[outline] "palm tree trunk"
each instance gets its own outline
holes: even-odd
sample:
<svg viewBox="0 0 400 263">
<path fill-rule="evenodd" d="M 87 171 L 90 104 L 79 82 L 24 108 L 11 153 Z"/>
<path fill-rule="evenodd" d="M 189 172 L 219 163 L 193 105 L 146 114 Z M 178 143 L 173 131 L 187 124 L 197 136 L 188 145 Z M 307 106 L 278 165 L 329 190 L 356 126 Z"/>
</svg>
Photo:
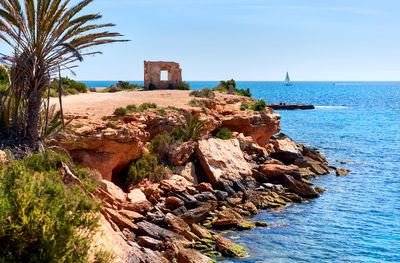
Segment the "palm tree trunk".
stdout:
<svg viewBox="0 0 400 263">
<path fill-rule="evenodd" d="M 32 87 L 32 90 L 29 95 L 27 105 L 28 109 L 27 130 L 26 128 L 29 146 L 36 150 L 38 146 L 39 136 L 39 120 L 41 104 L 42 95 L 40 91 L 36 87 Z"/>
</svg>

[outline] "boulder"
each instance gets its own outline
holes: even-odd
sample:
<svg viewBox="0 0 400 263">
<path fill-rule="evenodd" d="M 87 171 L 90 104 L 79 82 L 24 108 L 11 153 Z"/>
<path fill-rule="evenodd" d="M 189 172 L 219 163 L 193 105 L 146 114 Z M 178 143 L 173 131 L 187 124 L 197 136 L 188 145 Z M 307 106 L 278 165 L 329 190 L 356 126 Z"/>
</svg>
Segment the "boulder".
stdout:
<svg viewBox="0 0 400 263">
<path fill-rule="evenodd" d="M 248 176 L 252 174 L 249 165 L 245 160 L 238 141 L 237 139 L 225 140 L 211 138 L 209 139 L 200 141 L 196 152 L 197 156 L 205 171 L 209 179 L 213 185 L 218 185 L 223 182 L 228 182 L 241 180 L 242 176 Z"/>
<path fill-rule="evenodd" d="M 190 157 L 194 152 L 194 150 L 196 146 L 196 142 L 192 141 L 188 141 L 190 142 L 186 142 L 179 144 L 174 145 L 172 149 L 170 150 L 168 154 L 169 162 L 175 166 L 181 166 L 187 162 Z"/>
<path fill-rule="evenodd" d="M 259 171 L 267 177 L 270 182 L 277 183 L 281 183 L 282 179 L 282 175 L 285 174 L 292 176 L 296 179 L 301 180 L 300 171 L 298 167 L 294 165 L 288 165 L 290 166 L 275 164 L 268 164 L 264 165 L 260 165 L 259 167 Z"/>
<path fill-rule="evenodd" d="M 177 174 L 183 177 L 188 181 L 193 184 L 197 184 L 198 182 L 197 177 L 195 171 L 195 167 L 193 163 L 191 161 L 184 166 L 177 166 L 175 169 L 176 174 Z"/>
<path fill-rule="evenodd" d="M 185 247 L 191 246 L 191 242 L 189 241 L 181 235 L 178 234 L 174 232 L 160 227 L 156 225 L 146 221 L 141 222 L 137 224 L 138 232 L 137 230 L 138 236 L 148 236 L 158 240 L 167 241 L 169 241 L 183 245 Z"/>
<path fill-rule="evenodd" d="M 139 221 L 145 218 L 144 217 L 144 216 L 136 212 L 127 210 L 121 210 L 117 212 L 121 213 L 120 214 L 129 219 L 135 221 Z"/>
<path fill-rule="evenodd" d="M 294 192 L 301 195 L 301 196 L 306 197 L 314 198 L 319 197 L 319 194 L 310 186 L 302 182 L 295 180 L 292 176 L 284 174 L 283 177 L 282 175 L 283 180 L 282 184 L 289 189 Z"/>
<path fill-rule="evenodd" d="M 167 197 L 165 201 L 165 204 L 167 208 L 174 209 L 183 205 L 184 205 L 184 201 L 183 201 L 177 197 L 173 196 L 169 196 L 171 197 Z"/>
<path fill-rule="evenodd" d="M 165 217 L 164 221 L 176 232 L 181 233 L 181 232 L 190 231 L 190 228 L 188 224 L 182 219 L 170 213 L 168 213 Z"/>
<path fill-rule="evenodd" d="M 208 191 L 213 192 L 213 188 L 211 184 L 203 182 L 204 183 L 201 183 L 195 186 L 195 187 L 198 191 L 203 192 Z"/>
<path fill-rule="evenodd" d="M 132 189 L 128 194 L 128 200 L 132 203 L 144 201 L 147 201 L 146 195 L 139 189 Z"/>
<path fill-rule="evenodd" d="M 163 242 L 159 240 L 157 240 L 151 237 L 145 236 L 139 236 L 136 240 L 136 241 L 140 246 L 148 248 L 154 250 L 159 250 L 162 248 Z"/>
<path fill-rule="evenodd" d="M 245 249 L 241 246 L 236 244 L 230 240 L 226 238 L 219 235 L 214 235 L 214 236 L 216 243 L 216 247 L 217 251 L 220 251 L 224 256 L 238 258 L 243 258 L 247 256 L 247 253 Z"/>
<path fill-rule="evenodd" d="M 232 112 L 221 120 L 221 125 L 228 128 L 232 131 L 242 133 L 246 136 L 250 136 L 252 139 L 252 141 L 263 147 L 269 144 L 270 138 L 273 135 L 279 132 L 281 128 L 280 123 L 281 116 L 278 114 L 276 114 L 272 109 L 268 108 L 263 113 L 259 114 L 252 114 L 250 115 L 245 112 Z"/>
<path fill-rule="evenodd" d="M 293 153 L 298 156 L 301 157 L 302 155 L 300 151 L 296 145 L 292 140 L 291 138 L 281 133 L 280 135 L 275 136 L 274 146 L 275 151 L 280 152 L 288 152 Z"/>
<path fill-rule="evenodd" d="M 184 248 L 179 250 L 177 258 L 177 263 L 210 263 L 215 262 L 209 258 L 198 251 L 193 249 L 184 249 Z"/>
<path fill-rule="evenodd" d="M 123 208 L 126 210 L 133 211 L 142 214 L 149 212 L 152 208 L 152 204 L 148 201 L 146 200 L 141 201 L 132 203 L 130 202 L 126 204 Z"/>
<path fill-rule="evenodd" d="M 131 242 L 129 243 L 131 250 L 130 249 L 131 255 L 131 256 L 128 261 L 123 261 L 121 262 L 136 263 L 155 263 L 153 262 L 162 263 L 168 263 L 169 261 L 165 258 L 157 251 L 153 251 L 152 249 L 146 248 L 140 246 L 136 243 L 135 242 Z"/>
<path fill-rule="evenodd" d="M 117 186 L 113 183 L 109 181 L 105 180 L 101 180 L 100 184 L 100 188 L 110 195 L 113 199 L 121 203 L 122 204 L 126 201 L 127 197 L 126 193 L 123 192 L 122 189 Z"/>
<path fill-rule="evenodd" d="M 212 235 L 210 231 L 202 227 L 197 224 L 192 224 L 191 227 L 192 232 L 201 238 L 208 238 L 208 239 L 212 238 Z"/>
<path fill-rule="evenodd" d="M 204 204 L 196 208 L 189 210 L 182 215 L 181 217 L 186 223 L 191 224 L 202 221 L 203 220 L 207 217 L 212 207 L 211 204 L 207 203 L 204 203 Z"/>
<path fill-rule="evenodd" d="M 133 222 L 129 219 L 121 214 L 119 212 L 112 209 L 106 207 L 104 210 L 106 218 L 107 218 L 107 216 L 116 224 L 121 227 L 125 228 L 125 227 L 130 229 L 132 230 L 136 230 L 137 228 Z"/>
</svg>

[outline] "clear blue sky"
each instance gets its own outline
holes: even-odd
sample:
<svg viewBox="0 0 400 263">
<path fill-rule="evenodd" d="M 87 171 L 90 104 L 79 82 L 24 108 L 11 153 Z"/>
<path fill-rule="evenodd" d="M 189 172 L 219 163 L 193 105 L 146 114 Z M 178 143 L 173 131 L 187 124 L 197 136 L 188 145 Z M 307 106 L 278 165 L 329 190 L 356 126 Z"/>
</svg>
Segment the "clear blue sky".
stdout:
<svg viewBox="0 0 400 263">
<path fill-rule="evenodd" d="M 400 80 L 400 0 L 205 0 L 96 0 L 87 11 L 98 11 L 102 13 L 104 22 L 112 22 L 117 24 L 116 31 L 125 35 L 132 42 L 115 44 L 101 49 L 105 54 L 87 58 L 77 70 L 77 80 L 143 80 L 143 60 L 162 60 L 179 62 L 183 70 L 183 79 L 188 80 L 219 80 L 233 78 L 240 80 L 283 80 L 286 71 L 290 72 L 293 80 Z"/>
</svg>

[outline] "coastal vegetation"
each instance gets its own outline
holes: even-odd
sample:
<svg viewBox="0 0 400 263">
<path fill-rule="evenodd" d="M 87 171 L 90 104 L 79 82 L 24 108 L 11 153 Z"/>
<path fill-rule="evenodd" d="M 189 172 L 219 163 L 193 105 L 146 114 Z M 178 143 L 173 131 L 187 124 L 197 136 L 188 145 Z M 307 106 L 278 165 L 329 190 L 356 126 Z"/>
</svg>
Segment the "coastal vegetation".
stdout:
<svg viewBox="0 0 400 263">
<path fill-rule="evenodd" d="M 95 232 L 98 219 L 95 213 L 100 210 L 100 204 L 95 201 L 81 188 L 74 184 L 65 185 L 60 174 L 62 163 L 68 163 L 67 157 L 48 150 L 40 154 L 34 154 L 19 160 L 13 159 L 9 153 L 7 164 L 0 165 L 0 242 L 2 246 L 0 253 L 0 262 L 88 262 L 88 251 L 91 240 L 91 235 Z M 97 187 L 97 179 L 92 177 L 87 169 L 75 169 L 75 174 L 84 182 L 88 191 L 94 191 Z"/>
<path fill-rule="evenodd" d="M 101 90 L 101 92 L 106 93 L 112 93 L 122 91 L 129 91 L 143 89 L 144 87 L 144 86 L 130 83 L 125 81 L 118 81 L 115 86 L 114 84 L 113 84 L 108 87 Z"/>
<path fill-rule="evenodd" d="M 249 89 L 237 89 L 236 86 L 236 81 L 233 79 L 225 81 L 220 81 L 220 84 L 212 89 L 212 90 L 221 92 L 225 92 L 225 93 L 229 91 L 229 87 L 232 86 L 233 88 L 233 92 L 237 95 L 241 96 L 252 97 L 252 95 Z"/>
<path fill-rule="evenodd" d="M 208 88 L 205 88 L 201 90 L 195 90 L 190 93 L 190 96 L 192 96 L 200 98 L 207 98 L 211 99 L 215 98 L 215 94 L 212 90 Z"/>
<path fill-rule="evenodd" d="M 62 94 L 65 95 L 73 95 L 81 93 L 86 93 L 88 92 L 88 88 L 85 83 L 78 82 L 67 77 L 63 77 L 61 78 L 62 88 Z M 60 80 L 56 78 L 51 82 L 50 87 L 50 97 L 57 97 L 59 96 L 58 91 L 60 83 L 59 84 Z"/>
<path fill-rule="evenodd" d="M 34 149 L 38 148 L 40 138 L 39 129 L 39 117 L 46 91 L 50 92 L 51 87 L 50 82 L 52 77 L 58 76 L 60 78 L 61 70 L 70 70 L 76 66 L 76 62 L 83 61 L 83 56 L 98 54 L 93 48 L 102 45 L 122 41 L 115 38 L 121 34 L 107 31 L 98 31 L 115 26 L 111 24 L 98 24 L 94 22 L 101 18 L 100 14 L 88 14 L 80 15 L 83 9 L 94 1 L 83 1 L 74 6 L 68 6 L 69 1 L 65 0 L 58 1 L 50 0 L 44 0 L 37 4 L 32 0 L 24 1 L 23 5 L 17 0 L 6 0 L 0 2 L 0 14 L 2 34 L 1 38 L 13 51 L 12 55 L 3 55 L 0 62 L 9 67 L 8 74 L 10 85 L 0 98 L 0 122 L 3 136 L 11 142 L 23 142 Z"/>
<path fill-rule="evenodd" d="M 263 110 L 264 112 L 267 106 L 266 102 L 262 99 L 260 100 L 258 100 L 252 103 L 246 102 L 242 102 L 241 107 L 240 105 L 240 110 L 243 111 L 250 109 L 250 110 L 262 112 Z"/>
<path fill-rule="evenodd" d="M 136 161 L 130 165 L 127 175 L 123 178 L 124 184 L 128 187 L 140 183 L 143 179 L 147 178 L 154 182 L 156 182 L 160 180 L 164 177 L 165 173 L 165 167 L 159 164 L 156 154 L 152 153 L 144 153 L 141 158 Z"/>
<path fill-rule="evenodd" d="M 233 134 L 232 133 L 228 128 L 224 127 L 222 128 L 216 133 L 215 137 L 216 137 L 223 140 L 228 140 L 233 138 Z"/>
<path fill-rule="evenodd" d="M 184 142 L 197 140 L 200 135 L 200 134 L 208 129 L 204 126 L 207 124 L 208 120 L 199 120 L 200 116 L 201 115 L 197 115 L 193 116 L 189 111 L 189 113 L 185 121 L 184 122 L 181 118 L 180 121 L 180 126 L 179 126 L 173 130 L 172 135 L 178 140 L 180 140 Z"/>
</svg>

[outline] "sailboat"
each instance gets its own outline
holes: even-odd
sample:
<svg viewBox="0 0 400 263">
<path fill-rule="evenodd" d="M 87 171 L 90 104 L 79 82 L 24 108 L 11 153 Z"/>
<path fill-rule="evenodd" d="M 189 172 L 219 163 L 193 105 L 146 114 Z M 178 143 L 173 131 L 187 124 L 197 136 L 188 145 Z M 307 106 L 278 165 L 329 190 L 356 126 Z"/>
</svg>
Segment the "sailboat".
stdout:
<svg viewBox="0 0 400 263">
<path fill-rule="evenodd" d="M 293 85 L 291 80 L 290 79 L 288 72 L 287 71 L 285 80 L 284 85 L 287 86 L 292 86 Z"/>
</svg>

